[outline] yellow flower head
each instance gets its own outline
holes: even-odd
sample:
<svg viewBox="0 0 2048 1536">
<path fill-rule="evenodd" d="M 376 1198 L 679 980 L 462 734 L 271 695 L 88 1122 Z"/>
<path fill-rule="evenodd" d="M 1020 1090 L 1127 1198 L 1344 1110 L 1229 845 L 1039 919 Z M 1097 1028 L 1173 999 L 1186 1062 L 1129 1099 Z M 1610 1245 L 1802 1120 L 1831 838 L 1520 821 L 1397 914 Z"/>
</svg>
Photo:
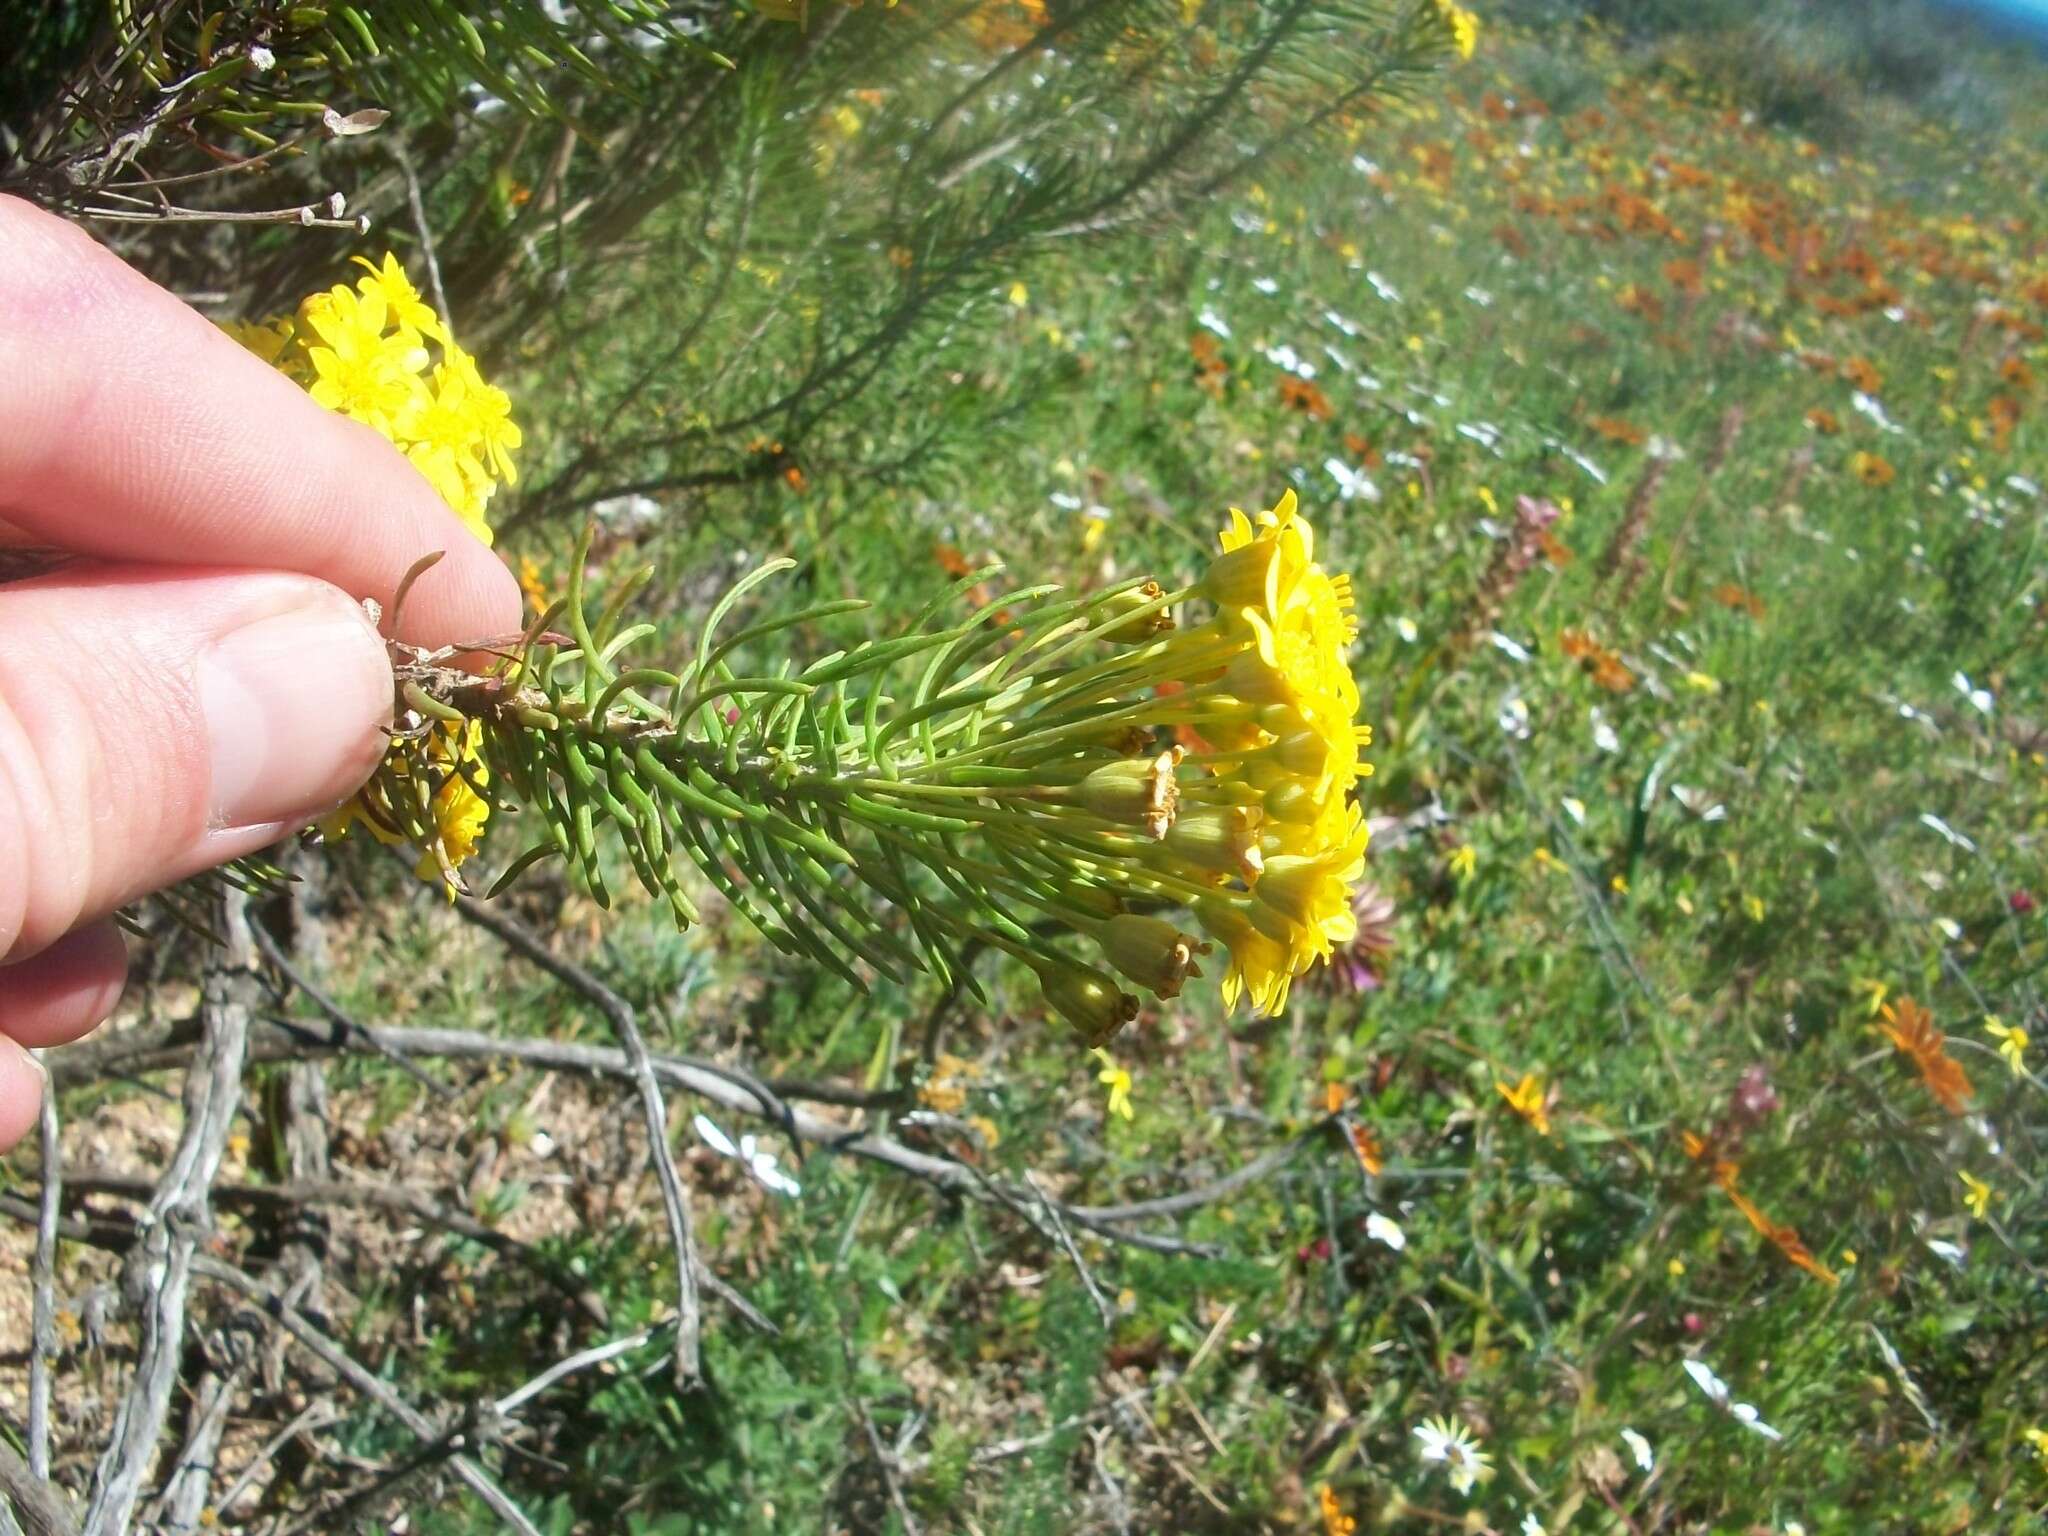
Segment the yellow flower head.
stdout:
<svg viewBox="0 0 2048 1536">
<path fill-rule="evenodd" d="M 1959 1177 L 1965 1188 L 1964 1204 L 1978 1220 L 1987 1219 L 1989 1205 L 1994 1196 L 1994 1191 L 1989 1184 L 1966 1171 L 1959 1171 Z"/>
<path fill-rule="evenodd" d="M 1461 59 L 1469 59 L 1474 55 L 1479 29 L 1478 17 L 1473 12 L 1451 0 L 1433 0 L 1436 12 L 1451 34 L 1453 46 Z"/>
<path fill-rule="evenodd" d="M 1128 1121 L 1135 1118 L 1130 1096 L 1133 1082 L 1130 1072 L 1118 1064 L 1105 1049 L 1097 1048 L 1090 1053 L 1103 1064 L 1096 1080 L 1108 1089 L 1106 1109 L 1108 1115 L 1119 1116 Z"/>
<path fill-rule="evenodd" d="M 2025 1072 L 2024 1055 L 2030 1043 L 2030 1034 L 2021 1026 L 2005 1024 L 1997 1015 L 1986 1016 L 1984 1027 L 1999 1042 L 1997 1049 L 2014 1076 L 2023 1076 Z"/>
<path fill-rule="evenodd" d="M 1200 898 L 1194 905 L 1199 922 L 1210 936 L 1227 947 L 1230 963 L 1219 984 L 1226 1007 L 1234 1011 L 1241 999 L 1248 999 L 1255 1013 L 1275 1015 L 1285 1006 L 1294 975 L 1293 952 L 1288 944 L 1274 939 L 1253 925 L 1245 910 L 1248 903 L 1243 897 Z"/>
<path fill-rule="evenodd" d="M 416 290 L 394 254 L 386 252 L 380 266 L 361 256 L 353 258 L 367 273 L 356 285 L 366 299 L 374 295 L 387 307 L 395 323 L 438 341 L 447 341 L 448 335 L 444 321 Z"/>
<path fill-rule="evenodd" d="M 307 299 L 300 312 L 301 329 L 315 338 L 305 346 L 313 377 L 308 390 L 317 403 L 369 425 L 394 440 L 425 398 L 420 376 L 429 361 L 419 333 L 402 327 L 387 335 L 388 307 L 380 290 L 363 295 L 342 285 Z"/>
<path fill-rule="evenodd" d="M 1549 1137 L 1552 1131 L 1546 1104 L 1546 1094 L 1542 1079 L 1535 1074 L 1524 1074 L 1518 1083 L 1512 1086 L 1504 1081 L 1497 1082 L 1495 1087 L 1514 1112 L 1528 1123 L 1539 1136 Z"/>
</svg>

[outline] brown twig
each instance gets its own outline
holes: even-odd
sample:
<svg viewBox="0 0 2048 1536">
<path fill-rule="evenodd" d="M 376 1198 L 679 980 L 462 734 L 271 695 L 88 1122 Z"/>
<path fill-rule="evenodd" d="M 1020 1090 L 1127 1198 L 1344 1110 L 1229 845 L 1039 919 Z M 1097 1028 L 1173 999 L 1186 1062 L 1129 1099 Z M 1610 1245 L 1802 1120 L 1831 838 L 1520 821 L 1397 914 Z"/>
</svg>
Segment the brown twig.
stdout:
<svg viewBox="0 0 2048 1536">
<path fill-rule="evenodd" d="M 5 1439 L 0 1439 L 0 1499 L 0 1514 L 10 1504 L 25 1536 L 78 1536 L 78 1528 L 55 1485 L 30 1470 L 29 1463 L 11 1448 Z"/>
<path fill-rule="evenodd" d="M 43 1093 L 39 1119 L 39 1140 L 43 1185 L 39 1208 L 33 1262 L 33 1289 L 28 1424 L 28 1467 L 33 1477 L 47 1480 L 50 1474 L 50 1362 L 56 1351 L 54 1278 L 57 1232 L 63 1177 L 56 1091 L 52 1085 Z"/>
<path fill-rule="evenodd" d="M 799 1140 L 908 1173 L 951 1192 L 995 1201 L 982 1174 L 959 1161 L 918 1151 L 893 1140 L 797 1108 L 778 1112 L 773 1101 L 727 1075 L 677 1058 L 653 1056 L 654 1073 L 662 1083 L 708 1100 L 733 1112 L 768 1120 Z M 419 1057 L 511 1059 L 539 1068 L 629 1078 L 631 1069 L 623 1051 L 602 1046 L 440 1029 L 385 1026 L 379 1031 L 390 1045 Z M 1156 1200 L 1098 1208 L 1058 1205 L 1065 1220 L 1119 1243 L 1164 1253 L 1217 1257 L 1216 1247 L 1169 1236 L 1128 1230 L 1128 1223 L 1205 1205 L 1241 1186 L 1251 1169 L 1243 1169 L 1217 1183 Z M 184 1058 L 177 1027 L 162 1027 L 71 1048 L 52 1062 L 61 1083 L 83 1082 L 116 1070 L 136 1072 L 178 1066 Z M 296 1059 L 309 1051 L 340 1053 L 364 1048 L 340 1031 L 322 1036 L 271 1022 L 260 1028 L 252 1044 L 253 1060 Z M 1004 1186 L 1010 1203 L 1035 1204 L 1037 1197 L 1029 1191 Z M 1277 1148 L 1256 1163 L 1261 1175 L 1286 1159 Z M 64 1054 L 79 1058 L 67 1066 Z"/>
<path fill-rule="evenodd" d="M 599 1009 L 624 1047 L 629 1075 L 638 1091 L 649 1141 L 649 1153 L 660 1185 L 677 1274 L 677 1311 L 673 1360 L 678 1389 L 692 1387 L 700 1377 L 701 1307 L 698 1288 L 699 1258 L 687 1197 L 669 1142 L 665 1100 L 633 1006 L 590 972 L 549 950 L 544 941 L 516 921 L 470 897 L 456 895 L 454 904 L 465 919 L 497 937 L 506 947 L 575 990 Z"/>
<path fill-rule="evenodd" d="M 524 1536 L 542 1536 L 538 1529 L 480 1465 L 460 1453 L 468 1438 L 461 1430 L 445 1437 L 433 1423 L 303 1317 L 291 1304 L 239 1269 L 201 1254 L 193 1257 L 192 1272 L 223 1285 L 247 1298 L 265 1317 L 290 1334 L 358 1392 L 391 1415 L 427 1444 L 446 1441 L 450 1465 L 461 1480 L 503 1521 Z"/>
<path fill-rule="evenodd" d="M 138 1223 L 139 1235 L 128 1257 L 124 1288 L 139 1317 L 137 1357 L 131 1382 L 118 1407 L 108 1443 L 96 1467 L 83 1528 L 86 1536 L 113 1536 L 127 1530 L 157 1450 L 181 1358 L 190 1275 L 199 1242 L 212 1225 L 209 1196 L 239 1104 L 248 1028 L 256 989 L 246 896 L 231 888 L 224 893 L 221 916 L 226 945 L 210 959 L 202 996 L 200 1048 L 186 1076 L 183 1095 L 184 1121 L 179 1142 Z"/>
<path fill-rule="evenodd" d="M 347 1182 L 340 1180 L 296 1180 L 277 1184 L 217 1184 L 211 1194 L 217 1204 L 291 1209 L 303 1206 L 343 1206 L 380 1210 L 414 1218 L 488 1248 L 533 1270 L 555 1286 L 599 1327 L 608 1321 L 601 1304 L 584 1282 L 534 1249 L 456 1209 L 442 1205 L 424 1191 L 397 1184 Z M 140 1176 L 96 1169 L 80 1169 L 69 1175 L 65 1187 L 77 1193 L 98 1192 L 127 1198 L 147 1194 L 150 1182 Z"/>
<path fill-rule="evenodd" d="M 377 1031 L 359 1022 L 304 975 L 267 931 L 260 924 L 251 926 L 255 943 L 272 965 L 331 1022 L 358 1035 L 377 1051 L 443 1101 L 453 1097 L 453 1091 L 402 1053 L 391 1048 Z"/>
</svg>

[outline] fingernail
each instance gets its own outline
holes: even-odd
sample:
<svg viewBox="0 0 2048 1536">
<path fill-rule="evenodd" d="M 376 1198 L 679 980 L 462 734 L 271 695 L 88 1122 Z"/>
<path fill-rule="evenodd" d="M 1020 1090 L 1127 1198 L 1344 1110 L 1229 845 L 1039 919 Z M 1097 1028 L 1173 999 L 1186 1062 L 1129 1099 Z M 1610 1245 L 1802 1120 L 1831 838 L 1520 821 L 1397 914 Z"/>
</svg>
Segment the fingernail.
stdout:
<svg viewBox="0 0 2048 1536">
<path fill-rule="evenodd" d="M 211 746 L 210 827 L 215 830 L 304 823 L 334 807 L 372 772 L 385 744 L 380 727 L 390 720 L 393 686 L 383 644 L 356 607 L 338 590 L 309 582 L 281 609 L 276 606 L 223 635 L 201 656 L 198 684 Z"/>
</svg>

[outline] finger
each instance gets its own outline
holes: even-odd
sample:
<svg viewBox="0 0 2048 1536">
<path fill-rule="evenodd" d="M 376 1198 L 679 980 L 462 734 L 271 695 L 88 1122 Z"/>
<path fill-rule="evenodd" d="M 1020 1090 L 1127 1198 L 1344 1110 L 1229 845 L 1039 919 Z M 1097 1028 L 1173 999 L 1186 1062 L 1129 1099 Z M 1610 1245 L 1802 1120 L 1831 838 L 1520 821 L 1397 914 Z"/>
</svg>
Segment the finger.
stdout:
<svg viewBox="0 0 2048 1536">
<path fill-rule="evenodd" d="M 0 466 L 0 516 L 39 541 L 106 558 L 301 571 L 356 595 L 387 602 L 410 564 L 437 549 L 448 554 L 415 588 L 402 615 L 403 639 L 430 646 L 512 632 L 521 626 L 517 583 L 393 446 L 370 429 L 314 404 L 300 388 L 71 226 L 18 200 L 0 196 Z"/>
<path fill-rule="evenodd" d="M 0 956 L 19 960 L 138 895 L 267 844 L 337 804 L 369 775 L 385 747 L 393 689 L 384 647 L 355 603 L 335 587 L 298 575 L 120 568 L 75 568 L 0 590 Z"/>
<path fill-rule="evenodd" d="M 89 1032 L 111 1013 L 118 1002 L 126 980 L 128 959 L 125 942 L 114 922 L 104 920 L 73 931 L 27 961 L 0 968 L 0 1031 L 22 1045 L 40 1048 L 67 1043 Z"/>
<path fill-rule="evenodd" d="M 23 1046 L 4 1036 L 0 1036 L 0 1153 L 9 1150 L 35 1127 L 43 1093 L 47 1090 L 47 1078 L 41 1066 Z"/>
</svg>

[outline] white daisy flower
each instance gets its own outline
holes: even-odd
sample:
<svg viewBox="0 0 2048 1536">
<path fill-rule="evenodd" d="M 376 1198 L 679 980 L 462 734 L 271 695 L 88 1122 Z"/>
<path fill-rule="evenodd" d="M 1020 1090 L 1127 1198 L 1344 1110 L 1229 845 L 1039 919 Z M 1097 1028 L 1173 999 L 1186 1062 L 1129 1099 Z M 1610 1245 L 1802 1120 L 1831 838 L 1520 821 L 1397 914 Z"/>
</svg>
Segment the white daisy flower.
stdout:
<svg viewBox="0 0 2048 1536">
<path fill-rule="evenodd" d="M 1442 1463 L 1452 1488 L 1461 1495 L 1468 1494 L 1476 1483 L 1490 1479 L 1493 1473 L 1489 1457 L 1479 1449 L 1479 1443 L 1458 1417 L 1427 1418 L 1411 1432 L 1421 1444 L 1420 1457 L 1426 1463 Z"/>
</svg>

